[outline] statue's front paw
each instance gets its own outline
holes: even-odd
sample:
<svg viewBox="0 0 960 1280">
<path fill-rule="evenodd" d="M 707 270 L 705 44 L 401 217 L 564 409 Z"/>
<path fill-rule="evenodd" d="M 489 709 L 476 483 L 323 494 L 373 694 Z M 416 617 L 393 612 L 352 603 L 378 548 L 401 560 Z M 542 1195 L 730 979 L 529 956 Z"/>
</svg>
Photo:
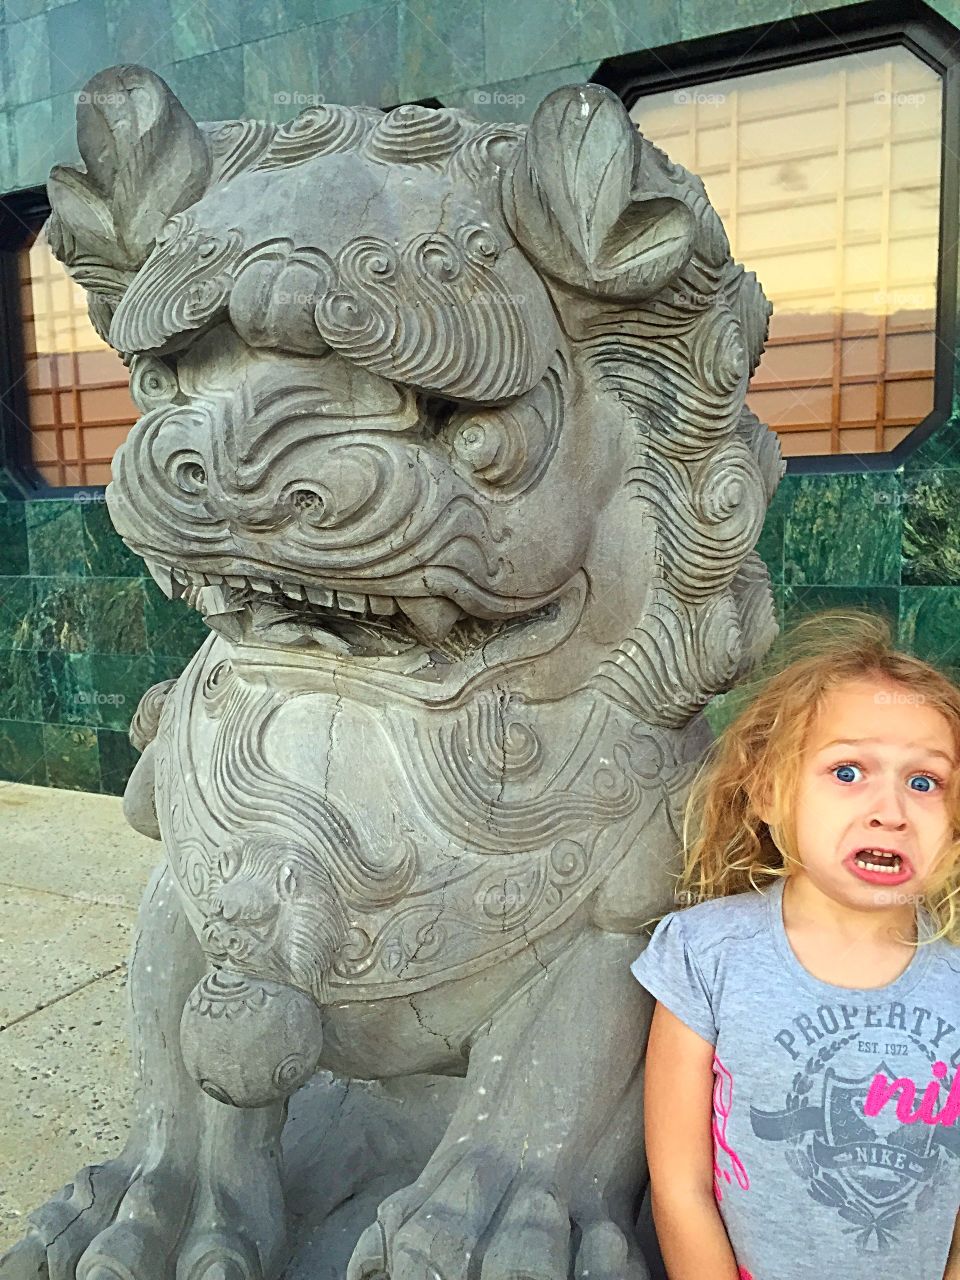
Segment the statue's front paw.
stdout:
<svg viewBox="0 0 960 1280">
<path fill-rule="evenodd" d="M 480 1155 L 465 1157 L 429 1192 L 417 1183 L 382 1202 L 377 1219 L 361 1236 L 348 1268 L 347 1280 L 502 1280 L 568 1280 L 571 1274 L 580 1280 L 649 1280 L 649 1274 L 636 1245 L 608 1218 L 578 1221 L 558 1191 L 521 1169 L 506 1172 L 502 1166 Z"/>
<path fill-rule="evenodd" d="M 279 1187 L 276 1172 L 269 1168 L 251 1169 L 247 1193 L 235 1186 L 212 1186 L 209 1178 L 170 1160 L 141 1165 L 120 1158 L 102 1166 L 86 1167 L 69 1185 L 31 1215 L 31 1227 L 23 1240 L 0 1259 L 0 1280 L 273 1280 L 279 1269 L 275 1261 L 283 1240 L 265 1238 L 263 1234 L 283 1235 L 283 1218 L 263 1214 L 263 1208 L 278 1198 L 271 1191 L 270 1180 Z M 233 1220 L 233 1229 L 225 1228 L 224 1218 Z M 258 1175 L 266 1178 L 266 1187 L 257 1182 Z"/>
</svg>

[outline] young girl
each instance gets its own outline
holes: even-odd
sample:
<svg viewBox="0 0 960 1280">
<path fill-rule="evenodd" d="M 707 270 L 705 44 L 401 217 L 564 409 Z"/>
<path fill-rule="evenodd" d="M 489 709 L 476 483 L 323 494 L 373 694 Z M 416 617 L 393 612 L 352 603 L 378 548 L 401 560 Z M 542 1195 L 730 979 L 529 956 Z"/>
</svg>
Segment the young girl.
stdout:
<svg viewBox="0 0 960 1280">
<path fill-rule="evenodd" d="M 960 690 L 929 665 L 894 650 L 884 620 L 857 612 L 819 615 L 796 627 L 783 646 L 790 660 L 765 676 L 758 694 L 714 743 L 691 791 L 684 830 L 685 860 L 677 902 L 693 904 L 664 917 L 631 971 L 656 999 L 646 1059 L 645 1128 L 654 1217 L 669 1280 L 960 1280 L 960 1230 L 951 1253 L 960 1195 Z"/>
</svg>

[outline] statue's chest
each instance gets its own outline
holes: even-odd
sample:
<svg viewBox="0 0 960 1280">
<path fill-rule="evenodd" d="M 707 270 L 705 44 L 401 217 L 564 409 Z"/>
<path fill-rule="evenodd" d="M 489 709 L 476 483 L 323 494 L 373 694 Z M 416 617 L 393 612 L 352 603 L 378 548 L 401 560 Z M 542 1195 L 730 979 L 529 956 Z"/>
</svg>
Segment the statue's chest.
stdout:
<svg viewBox="0 0 960 1280">
<path fill-rule="evenodd" d="M 249 901 L 268 904 L 290 863 L 299 892 L 284 912 L 252 911 L 250 928 L 276 929 L 281 918 L 287 937 L 253 940 L 250 946 L 289 950 L 299 928 L 306 947 L 324 931 L 324 903 L 333 898 L 345 924 L 323 981 L 325 997 L 369 998 L 415 990 L 470 973 L 528 946 L 540 935 L 567 920 L 636 839 L 663 799 L 663 750 L 604 702 L 531 705 L 484 690 L 462 706 L 441 711 L 398 702 L 373 707 L 322 689 L 293 691 L 239 678 L 219 641 L 203 648 L 182 678 L 166 709 L 158 742 L 157 805 L 166 850 L 195 926 L 201 934 L 212 913 L 242 914 L 230 886 L 242 880 Z M 242 865 L 247 848 L 256 850 L 256 865 Z"/>
</svg>

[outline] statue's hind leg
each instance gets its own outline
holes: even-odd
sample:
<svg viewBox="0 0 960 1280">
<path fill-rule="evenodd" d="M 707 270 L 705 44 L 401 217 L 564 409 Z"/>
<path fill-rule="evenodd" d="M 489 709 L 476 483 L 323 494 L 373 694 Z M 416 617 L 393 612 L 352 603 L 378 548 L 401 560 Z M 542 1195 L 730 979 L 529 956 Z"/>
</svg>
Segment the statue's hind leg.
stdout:
<svg viewBox="0 0 960 1280">
<path fill-rule="evenodd" d="M 31 1215 L 31 1226 L 26 1238 L 0 1261 L 0 1280 L 262 1280 L 278 1277 L 285 1260 L 284 1211 L 278 1172 L 279 1143 L 286 1104 L 241 1111 L 208 1098 L 185 1072 L 180 1052 L 180 1017 L 186 998 L 207 967 L 198 942 L 184 914 L 170 873 L 163 867 L 154 874 L 141 906 L 129 975 L 136 1090 L 131 1135 L 121 1155 L 106 1164 L 84 1168 L 67 1187 Z"/>
<path fill-rule="evenodd" d="M 571 1275 L 599 1280 L 647 1280 L 649 1273 L 634 1234 L 637 1202 L 645 1176 L 642 1152 L 641 1062 L 652 1009 L 652 1000 L 629 975 L 629 964 L 637 952 L 637 939 L 588 929 L 571 948 L 548 966 L 475 1037 L 461 1102 L 438 1148 L 415 1183 L 382 1202 L 377 1219 L 362 1235 L 348 1270 L 349 1280 L 421 1280 L 426 1273 L 447 1280 L 567 1280 Z"/>
</svg>

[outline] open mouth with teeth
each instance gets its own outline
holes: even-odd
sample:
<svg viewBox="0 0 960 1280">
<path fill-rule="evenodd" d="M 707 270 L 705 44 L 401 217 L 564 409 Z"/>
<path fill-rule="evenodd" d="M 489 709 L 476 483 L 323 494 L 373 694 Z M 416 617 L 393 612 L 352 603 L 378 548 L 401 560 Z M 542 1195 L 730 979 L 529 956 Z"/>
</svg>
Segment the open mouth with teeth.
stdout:
<svg viewBox="0 0 960 1280">
<path fill-rule="evenodd" d="M 854 856 L 855 864 L 866 872 L 885 872 L 891 876 L 896 876 L 900 871 L 904 862 L 899 854 L 886 854 L 876 849 L 860 849 Z"/>
<path fill-rule="evenodd" d="M 209 626 L 235 642 L 300 647 L 314 645 L 339 654 L 372 655 L 398 654 L 418 646 L 430 648 L 453 660 L 478 647 L 509 625 L 500 620 L 487 621 L 468 616 L 454 603 L 442 597 L 401 597 L 340 591 L 330 587 L 241 575 L 223 575 L 171 567 L 147 558 L 147 568 L 169 599 L 181 599 L 200 612 Z"/>
</svg>

